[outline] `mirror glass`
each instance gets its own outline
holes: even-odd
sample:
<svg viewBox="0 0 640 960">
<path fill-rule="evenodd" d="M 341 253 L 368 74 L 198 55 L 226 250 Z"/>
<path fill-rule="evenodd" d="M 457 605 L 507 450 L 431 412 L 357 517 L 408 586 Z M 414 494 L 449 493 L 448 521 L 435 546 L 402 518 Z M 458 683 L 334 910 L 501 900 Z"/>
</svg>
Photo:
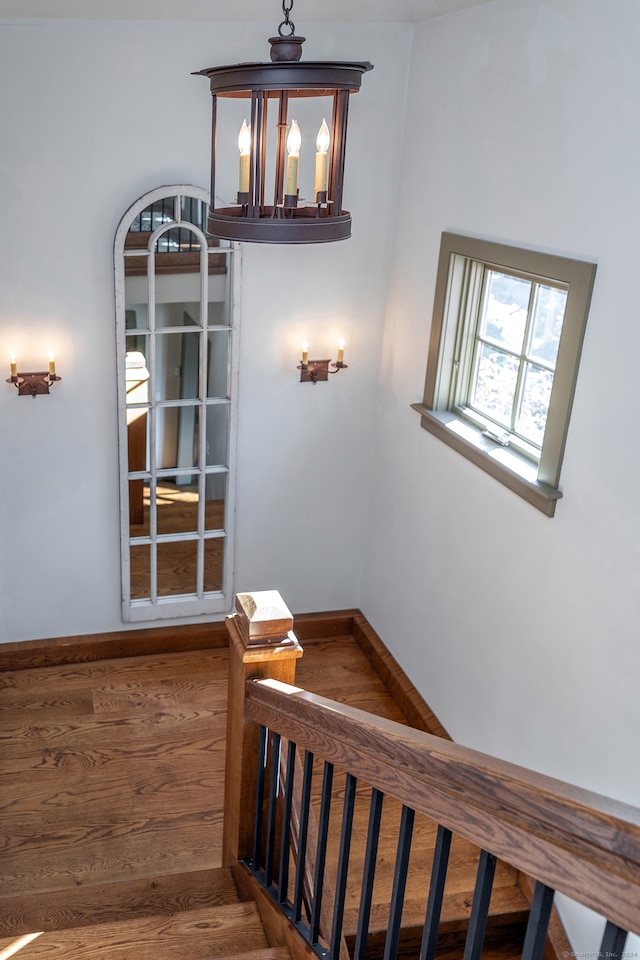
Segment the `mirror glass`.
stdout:
<svg viewBox="0 0 640 960">
<path fill-rule="evenodd" d="M 121 480 L 123 525 L 123 618 L 137 620 L 227 609 L 233 588 L 228 579 L 231 561 L 230 526 L 233 518 L 230 452 L 230 435 L 234 421 L 233 365 L 235 329 L 232 320 L 233 249 L 206 236 L 207 193 L 194 187 L 154 191 L 133 206 L 121 222 L 116 239 L 116 286 L 121 442 L 123 471 Z"/>
</svg>

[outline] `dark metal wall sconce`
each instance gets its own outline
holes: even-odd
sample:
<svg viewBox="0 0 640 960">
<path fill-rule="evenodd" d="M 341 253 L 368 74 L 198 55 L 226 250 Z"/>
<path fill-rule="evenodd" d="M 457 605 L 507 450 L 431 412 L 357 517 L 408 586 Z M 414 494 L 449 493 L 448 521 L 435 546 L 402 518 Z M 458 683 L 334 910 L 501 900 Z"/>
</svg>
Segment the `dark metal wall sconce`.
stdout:
<svg viewBox="0 0 640 960">
<path fill-rule="evenodd" d="M 63 378 L 55 374 L 55 360 L 53 354 L 49 352 L 49 371 L 18 373 L 15 354 L 11 353 L 10 362 L 11 376 L 5 381 L 17 387 L 19 396 L 30 396 L 34 398 L 38 395 L 49 394 L 49 387 Z"/>
<path fill-rule="evenodd" d="M 300 382 L 311 382 L 314 384 L 321 381 L 327 381 L 330 374 L 334 374 L 343 369 L 347 369 L 348 365 L 343 362 L 345 341 L 340 339 L 339 344 L 337 360 L 332 363 L 329 359 L 325 360 L 309 360 L 308 355 L 308 344 L 305 340 L 302 345 L 302 356 L 301 363 L 295 368 L 301 371 Z M 329 369 L 330 366 L 335 369 Z"/>
</svg>

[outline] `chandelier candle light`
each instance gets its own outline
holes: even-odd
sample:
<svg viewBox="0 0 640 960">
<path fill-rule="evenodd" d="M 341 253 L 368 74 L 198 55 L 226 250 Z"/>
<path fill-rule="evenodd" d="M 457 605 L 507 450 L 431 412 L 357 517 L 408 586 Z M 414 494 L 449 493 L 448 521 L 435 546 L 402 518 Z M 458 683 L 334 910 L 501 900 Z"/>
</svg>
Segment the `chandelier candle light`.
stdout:
<svg viewBox="0 0 640 960">
<path fill-rule="evenodd" d="M 295 36 L 295 26 L 290 17 L 294 0 L 282 0 L 283 19 L 278 28 L 278 36 L 270 38 L 271 63 L 247 63 L 209 68 L 196 72 L 209 78 L 212 101 L 211 202 L 207 226 L 208 232 L 215 237 L 232 240 L 272 243 L 314 243 L 345 239 L 351 235 L 351 214 L 342 207 L 349 97 L 360 89 L 362 75 L 373 68 L 370 62 L 324 61 L 300 62 L 305 37 Z M 243 121 L 238 138 L 240 157 L 238 191 L 236 205 L 216 206 L 217 121 L 219 101 L 251 99 L 250 121 Z M 301 131 L 297 121 L 289 118 L 289 101 L 298 98 L 333 98 L 331 127 L 319 112 L 316 145 L 314 195 L 306 200 L 299 195 L 299 178 L 304 155 Z M 273 203 L 267 197 L 267 166 L 274 171 Z M 267 164 L 268 140 L 276 147 L 274 159 Z M 269 122 L 270 106 L 277 115 L 274 136 Z"/>
</svg>

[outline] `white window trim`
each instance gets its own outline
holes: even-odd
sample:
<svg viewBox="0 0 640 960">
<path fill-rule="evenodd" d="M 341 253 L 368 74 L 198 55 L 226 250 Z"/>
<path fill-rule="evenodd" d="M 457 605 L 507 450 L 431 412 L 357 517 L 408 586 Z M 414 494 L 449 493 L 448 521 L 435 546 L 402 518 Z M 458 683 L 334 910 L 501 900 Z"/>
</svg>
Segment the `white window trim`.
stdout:
<svg viewBox="0 0 640 960">
<path fill-rule="evenodd" d="M 411 405 L 421 416 L 421 426 L 457 451 L 547 515 L 553 517 L 557 501 L 562 495 L 559 488 L 560 475 L 586 323 L 597 265 L 592 263 L 446 232 L 442 235 L 423 403 Z M 455 364 L 456 345 L 467 300 L 479 296 L 477 264 L 510 271 L 567 286 L 568 293 L 540 462 L 537 466 L 524 456 L 485 437 L 480 427 L 456 411 Z"/>
<path fill-rule="evenodd" d="M 231 288 L 231 321 L 230 343 L 231 357 L 227 463 L 228 477 L 225 510 L 225 547 L 221 591 L 201 596 L 158 597 L 155 601 L 131 599 L 129 536 L 129 478 L 127 452 L 127 404 L 125 374 L 126 335 L 124 249 L 128 231 L 135 218 L 147 207 L 156 201 L 171 196 L 187 196 L 210 203 L 209 190 L 191 185 L 168 185 L 153 190 L 138 199 L 122 217 L 115 236 L 114 251 L 119 447 L 120 477 L 122 616 L 124 622 L 141 622 L 230 612 L 233 608 L 235 556 L 235 482 L 237 453 L 238 381 L 241 252 L 239 244 L 232 244 L 228 250 L 217 251 L 227 253 Z M 171 536 L 163 536 L 158 539 L 164 543 L 171 540 Z M 217 531 L 205 538 L 212 539 L 221 536 Z"/>
</svg>

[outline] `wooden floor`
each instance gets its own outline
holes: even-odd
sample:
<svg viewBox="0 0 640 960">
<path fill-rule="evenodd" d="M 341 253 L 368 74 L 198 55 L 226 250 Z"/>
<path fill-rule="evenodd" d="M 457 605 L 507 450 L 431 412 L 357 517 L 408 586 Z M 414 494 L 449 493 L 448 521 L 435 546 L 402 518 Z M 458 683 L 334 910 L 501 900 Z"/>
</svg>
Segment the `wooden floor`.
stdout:
<svg viewBox="0 0 640 960">
<path fill-rule="evenodd" d="M 217 898 L 212 870 L 220 865 L 226 713 L 227 651 L 220 649 L 0 672 L 0 813 L 2 825 L 0 883 L 0 949 L 24 933 L 85 926 L 157 913 L 161 903 L 165 911 L 203 908 Z M 401 722 L 405 719 L 351 635 L 305 643 L 305 655 L 298 664 L 297 683 L 309 690 Z M 469 914 L 478 851 L 462 841 L 454 841 L 445 915 L 452 935 Z M 422 820 L 416 826 L 406 917 L 408 925 L 422 923 L 435 826 Z M 382 858 L 376 883 L 373 929 L 386 925 L 397 833 L 398 806 L 389 802 L 385 811 L 381 843 Z M 526 905 L 515 884 L 515 875 L 505 867 L 498 871 L 494 899 L 504 899 L 506 915 L 521 913 Z M 364 786 L 356 807 L 352 859 L 362 861 L 367 811 L 367 790 Z M 347 935 L 355 929 L 355 889 L 349 889 Z M 337 799 L 343 790 L 338 776 L 335 792 Z"/>
</svg>

